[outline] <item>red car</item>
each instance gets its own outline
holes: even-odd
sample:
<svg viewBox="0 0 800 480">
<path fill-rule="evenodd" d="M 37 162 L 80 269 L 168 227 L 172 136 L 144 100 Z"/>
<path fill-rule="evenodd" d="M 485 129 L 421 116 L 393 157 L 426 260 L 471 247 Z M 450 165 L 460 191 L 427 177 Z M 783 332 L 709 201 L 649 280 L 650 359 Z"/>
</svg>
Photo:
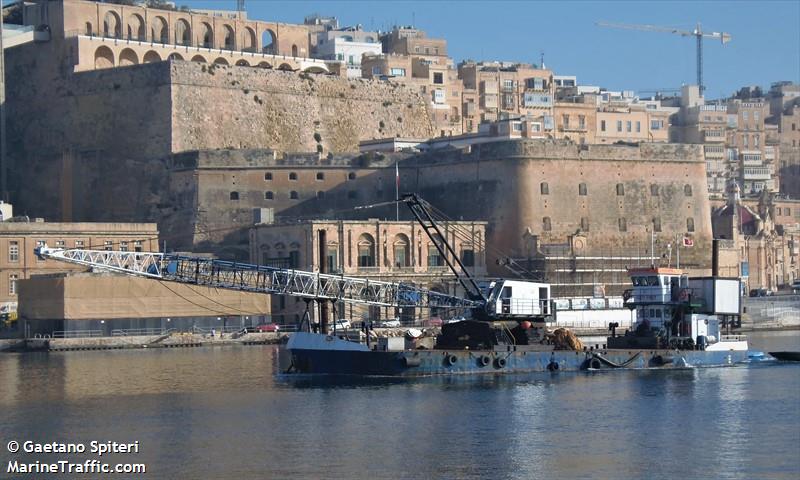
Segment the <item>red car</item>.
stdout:
<svg viewBox="0 0 800 480">
<path fill-rule="evenodd" d="M 258 332 L 278 332 L 280 328 L 277 324 L 261 324 L 254 328 Z"/>
</svg>

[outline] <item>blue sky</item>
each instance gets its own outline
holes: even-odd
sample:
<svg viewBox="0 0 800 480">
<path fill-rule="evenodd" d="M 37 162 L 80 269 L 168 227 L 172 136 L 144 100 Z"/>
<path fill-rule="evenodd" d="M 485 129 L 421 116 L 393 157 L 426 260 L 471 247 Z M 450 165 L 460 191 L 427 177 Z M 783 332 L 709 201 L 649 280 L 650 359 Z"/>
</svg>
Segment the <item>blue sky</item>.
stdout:
<svg viewBox="0 0 800 480">
<path fill-rule="evenodd" d="M 361 23 L 365 28 L 386 30 L 395 24 L 414 24 L 432 36 L 447 39 L 449 54 L 457 62 L 464 59 L 502 60 L 539 63 L 541 51 L 545 56 L 545 64 L 557 74 L 576 75 L 581 84 L 601 85 L 611 89 L 648 90 L 678 88 L 683 84 L 695 82 L 695 39 L 666 33 L 602 28 L 595 25 L 597 21 L 650 24 L 691 30 L 699 20 L 705 30 L 728 32 L 733 40 L 725 46 L 709 38 L 704 45 L 704 80 L 709 98 L 725 96 L 746 85 L 767 86 L 778 79 L 800 82 L 800 1 L 623 1 L 611 2 L 589 1 L 538 2 L 528 1 L 294 1 L 246 0 L 249 18 L 299 23 L 310 13 L 336 16 L 343 25 Z M 199 8 L 235 9 L 235 0 L 188 0 L 177 3 Z"/>
</svg>

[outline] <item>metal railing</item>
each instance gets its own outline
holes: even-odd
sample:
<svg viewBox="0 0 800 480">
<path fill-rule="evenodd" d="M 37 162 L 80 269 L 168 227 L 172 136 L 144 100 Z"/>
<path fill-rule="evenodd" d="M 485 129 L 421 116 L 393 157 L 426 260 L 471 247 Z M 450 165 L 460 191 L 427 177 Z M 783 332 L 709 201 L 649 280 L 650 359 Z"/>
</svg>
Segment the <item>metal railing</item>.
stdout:
<svg viewBox="0 0 800 480">
<path fill-rule="evenodd" d="M 176 332 L 176 329 L 148 328 L 144 328 L 140 329 L 114 329 L 110 332 L 112 337 L 121 336 L 143 336 L 164 335 Z"/>
<path fill-rule="evenodd" d="M 52 338 L 81 338 L 102 337 L 106 336 L 102 330 L 71 330 L 67 331 L 52 331 Z"/>
</svg>

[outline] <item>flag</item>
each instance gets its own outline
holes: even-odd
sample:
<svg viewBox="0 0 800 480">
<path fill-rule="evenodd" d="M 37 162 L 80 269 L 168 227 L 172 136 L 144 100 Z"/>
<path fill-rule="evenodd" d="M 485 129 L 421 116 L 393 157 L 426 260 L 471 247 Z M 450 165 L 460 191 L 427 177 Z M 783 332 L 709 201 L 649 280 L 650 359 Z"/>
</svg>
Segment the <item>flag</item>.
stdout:
<svg viewBox="0 0 800 480">
<path fill-rule="evenodd" d="M 399 163 L 396 162 L 395 166 L 396 168 L 396 196 L 397 196 L 396 200 L 399 200 L 399 192 L 400 182 L 399 167 Z"/>
<path fill-rule="evenodd" d="M 684 237 L 683 240 L 683 246 L 686 247 L 692 247 L 694 243 L 692 238 L 690 237 Z"/>
</svg>

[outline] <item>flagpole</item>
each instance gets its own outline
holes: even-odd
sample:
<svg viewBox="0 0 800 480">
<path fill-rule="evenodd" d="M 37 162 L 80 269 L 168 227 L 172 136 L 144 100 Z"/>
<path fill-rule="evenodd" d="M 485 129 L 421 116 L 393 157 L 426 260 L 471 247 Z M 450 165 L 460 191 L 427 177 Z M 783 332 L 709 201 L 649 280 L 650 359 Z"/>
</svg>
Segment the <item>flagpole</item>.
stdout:
<svg viewBox="0 0 800 480">
<path fill-rule="evenodd" d="M 683 238 L 680 238 L 680 242 L 676 242 L 677 254 L 677 258 L 676 260 L 677 266 L 676 268 L 680 269 L 680 249 L 681 245 L 683 242 Z"/>
<path fill-rule="evenodd" d="M 400 181 L 399 170 L 399 163 L 397 162 L 395 163 L 396 171 L 396 221 L 399 221 L 399 185 Z"/>
</svg>

